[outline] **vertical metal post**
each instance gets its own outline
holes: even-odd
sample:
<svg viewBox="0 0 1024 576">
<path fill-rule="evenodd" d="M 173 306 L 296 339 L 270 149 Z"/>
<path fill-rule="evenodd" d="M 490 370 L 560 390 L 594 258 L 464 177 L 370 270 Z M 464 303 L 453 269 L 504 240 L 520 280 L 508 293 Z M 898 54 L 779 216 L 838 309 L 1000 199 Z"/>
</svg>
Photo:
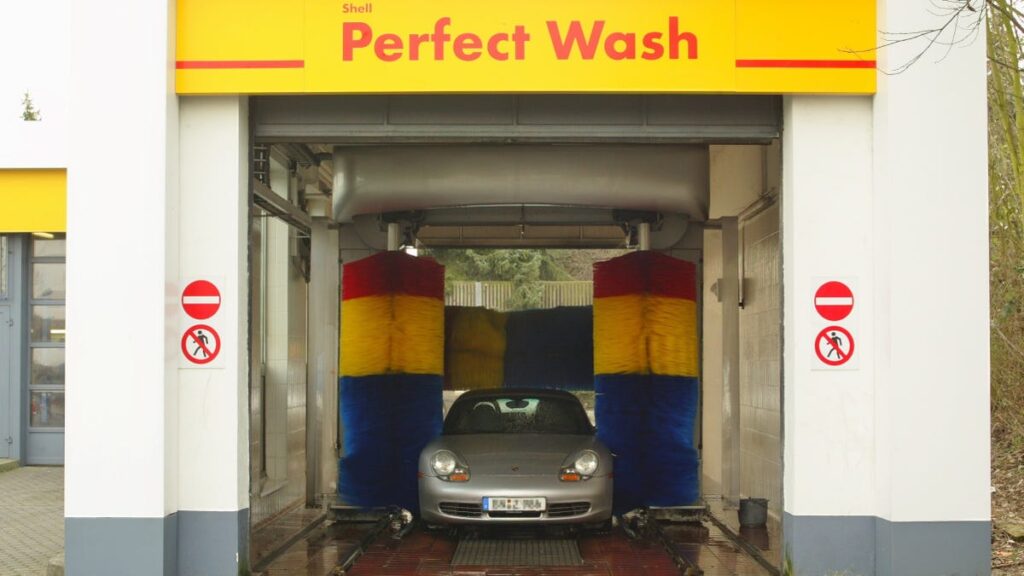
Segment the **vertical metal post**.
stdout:
<svg viewBox="0 0 1024 576">
<path fill-rule="evenodd" d="M 650 223 L 646 222 L 642 222 L 638 224 L 637 232 L 638 230 L 638 244 L 640 250 L 647 251 L 651 249 L 650 234 Z"/>
<path fill-rule="evenodd" d="M 739 365 L 740 361 L 739 338 L 739 256 L 742 248 L 739 244 L 738 219 L 734 218 L 722 218 L 722 256 L 723 270 L 720 285 L 720 296 L 722 307 L 722 349 L 723 395 L 722 402 L 723 496 L 728 505 L 737 505 L 741 490 L 740 479 L 741 458 L 740 447 L 740 380 Z"/>
<path fill-rule="evenodd" d="M 400 223 L 394 222 L 389 222 L 387 225 L 387 251 L 398 251 L 401 245 L 401 227 Z"/>
<path fill-rule="evenodd" d="M 311 228 L 311 269 L 308 306 L 309 320 L 308 329 L 309 333 L 307 375 L 306 423 L 307 443 L 306 451 L 307 467 L 307 487 L 306 500 L 308 507 L 320 504 L 318 496 L 333 492 L 332 484 L 337 474 L 337 454 L 333 443 L 336 435 L 338 409 L 337 394 L 338 381 L 337 377 L 339 284 L 339 251 L 338 232 L 331 229 L 327 220 L 318 218 L 313 220 Z"/>
</svg>

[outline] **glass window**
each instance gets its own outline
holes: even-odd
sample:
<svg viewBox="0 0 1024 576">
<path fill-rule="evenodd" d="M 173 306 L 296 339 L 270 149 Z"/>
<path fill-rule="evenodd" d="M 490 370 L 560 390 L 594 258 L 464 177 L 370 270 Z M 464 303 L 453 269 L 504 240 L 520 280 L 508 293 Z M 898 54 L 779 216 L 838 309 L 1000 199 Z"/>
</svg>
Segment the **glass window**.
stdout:
<svg viewBox="0 0 1024 576">
<path fill-rule="evenodd" d="M 36 305 L 32 307 L 32 314 L 30 331 L 31 341 L 35 343 L 64 342 L 65 338 L 65 306 Z"/>
<path fill-rule="evenodd" d="M 65 348 L 32 348 L 31 353 L 30 384 L 35 385 L 65 385 Z"/>
<path fill-rule="evenodd" d="M 30 427 L 36 427 L 63 428 L 65 419 L 64 412 L 64 392 L 58 391 L 32 391 L 31 395 L 30 416 Z"/>
<path fill-rule="evenodd" d="M 6 299 L 8 296 L 8 251 L 7 237 L 0 234 L 0 299 Z"/>
<path fill-rule="evenodd" d="M 483 393 L 462 396 L 454 403 L 444 422 L 444 434 L 480 434 L 491 433 L 566 434 L 581 435 L 594 433 L 580 400 L 570 396 L 548 396 L 510 395 L 505 393 L 489 394 Z"/>
<path fill-rule="evenodd" d="M 65 263 L 43 263 L 37 262 L 32 264 L 32 298 L 37 299 L 65 299 L 65 286 L 66 282 L 65 273 Z"/>
<path fill-rule="evenodd" d="M 65 257 L 66 243 L 65 239 L 43 239 L 35 238 L 32 243 L 33 247 L 33 251 L 32 255 L 35 257 Z"/>
</svg>

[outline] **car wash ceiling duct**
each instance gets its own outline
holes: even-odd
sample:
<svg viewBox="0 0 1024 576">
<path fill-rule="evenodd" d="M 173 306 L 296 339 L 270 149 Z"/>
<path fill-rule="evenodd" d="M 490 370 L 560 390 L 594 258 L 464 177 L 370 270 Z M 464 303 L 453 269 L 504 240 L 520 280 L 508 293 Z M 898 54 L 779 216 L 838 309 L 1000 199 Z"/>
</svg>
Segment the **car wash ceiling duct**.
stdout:
<svg viewBox="0 0 1024 576">
<path fill-rule="evenodd" d="M 708 205 L 709 169 L 707 147 L 692 145 L 463 145 L 418 146 L 336 147 L 334 151 L 333 213 L 336 221 L 349 224 L 356 215 L 421 210 L 443 207 L 501 205 L 543 205 L 584 206 L 678 214 L 700 221 L 706 218 Z"/>
</svg>

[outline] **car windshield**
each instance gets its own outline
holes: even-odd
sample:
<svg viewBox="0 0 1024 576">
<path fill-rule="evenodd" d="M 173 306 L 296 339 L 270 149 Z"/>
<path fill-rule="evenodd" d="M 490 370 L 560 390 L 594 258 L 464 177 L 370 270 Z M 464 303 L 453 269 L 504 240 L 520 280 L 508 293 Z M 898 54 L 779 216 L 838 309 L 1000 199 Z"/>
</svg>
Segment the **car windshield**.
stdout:
<svg viewBox="0 0 1024 576">
<path fill-rule="evenodd" d="M 535 396 L 505 396 L 498 395 L 464 398 L 456 401 L 449 412 L 444 425 L 444 434 L 485 434 L 489 433 L 512 434 L 567 434 L 576 435 L 593 434 L 593 429 L 581 404 L 574 398 Z"/>
</svg>

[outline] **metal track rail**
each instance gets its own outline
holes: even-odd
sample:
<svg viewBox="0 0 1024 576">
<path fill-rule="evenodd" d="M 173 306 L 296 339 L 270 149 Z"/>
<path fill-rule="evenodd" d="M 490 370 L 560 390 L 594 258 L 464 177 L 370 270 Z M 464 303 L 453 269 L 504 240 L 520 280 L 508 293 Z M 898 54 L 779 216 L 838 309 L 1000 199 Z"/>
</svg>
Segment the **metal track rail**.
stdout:
<svg viewBox="0 0 1024 576">
<path fill-rule="evenodd" d="M 306 526 L 282 542 L 253 566 L 252 571 L 256 573 L 260 573 L 268 568 L 272 562 L 278 558 L 295 544 L 304 538 L 308 534 L 321 525 L 327 520 L 327 513 L 323 513 Z"/>
<path fill-rule="evenodd" d="M 414 517 L 408 512 L 397 508 L 389 510 L 377 519 L 376 523 L 346 555 L 344 560 L 339 563 L 332 574 L 345 575 L 365 552 L 370 545 L 386 530 L 390 529 L 392 532 L 391 539 L 400 540 L 410 533 L 415 527 L 417 523 Z M 355 509 L 344 510 L 336 506 L 335 513 L 351 518 L 358 517 L 365 518 L 374 511 L 359 511 Z"/>
<path fill-rule="evenodd" d="M 626 535 L 633 540 L 654 540 L 661 544 L 665 551 L 671 558 L 683 576 L 700 576 L 704 574 L 703 570 L 689 558 L 683 552 L 679 545 L 667 536 L 664 532 L 659 521 L 651 516 L 647 510 L 643 510 L 627 519 L 620 517 L 620 523 Z"/>
<path fill-rule="evenodd" d="M 668 537 L 664 532 L 659 522 L 655 520 L 650 522 L 650 530 L 656 537 L 679 568 L 683 576 L 702 576 L 705 572 L 684 554 L 679 545 Z"/>
</svg>

